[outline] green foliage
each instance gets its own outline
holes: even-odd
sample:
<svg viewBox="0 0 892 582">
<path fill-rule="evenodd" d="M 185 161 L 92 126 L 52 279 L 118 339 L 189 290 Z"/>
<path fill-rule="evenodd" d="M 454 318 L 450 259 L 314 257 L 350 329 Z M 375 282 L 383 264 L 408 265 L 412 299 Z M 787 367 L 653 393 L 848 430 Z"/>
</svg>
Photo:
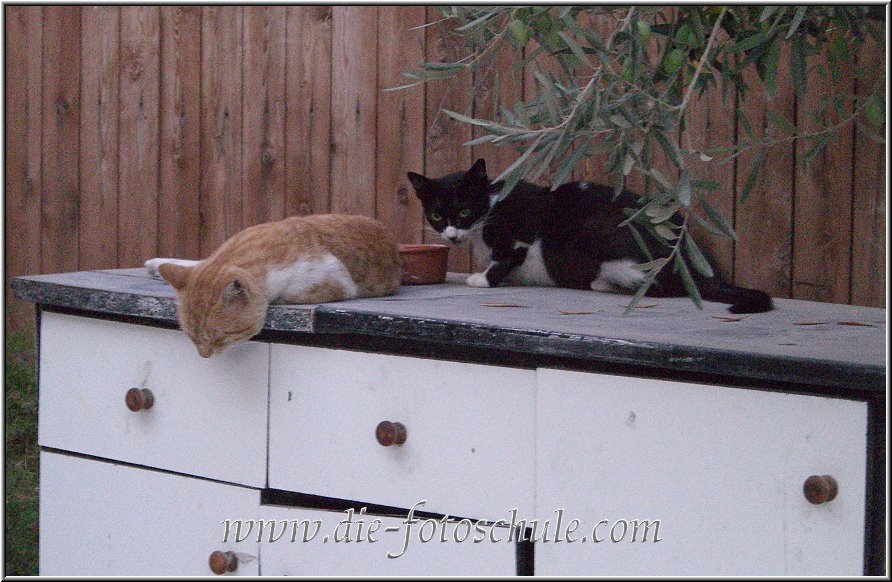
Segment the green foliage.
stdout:
<svg viewBox="0 0 892 582">
<path fill-rule="evenodd" d="M 5 498 L 6 521 L 5 526 L 5 575 L 38 575 L 38 482 L 39 456 L 37 442 L 37 402 L 36 381 L 31 339 L 15 332 L 6 335 L 5 404 L 5 473 L 6 477 Z"/>
<path fill-rule="evenodd" d="M 466 145 L 485 143 L 516 148 L 517 158 L 497 179 L 505 179 L 504 196 L 522 179 L 534 180 L 551 171 L 553 188 L 567 180 L 581 160 L 598 152 L 608 152 L 607 172 L 612 172 L 617 194 L 632 171 L 648 177 L 654 188 L 641 194 L 642 208 L 624 223 L 637 237 L 652 236 L 672 250 L 668 261 L 650 261 L 644 286 L 671 262 L 699 305 L 688 262 L 701 274 L 712 270 L 686 232 L 692 218 L 713 232 L 735 238 L 731 224 L 708 204 L 708 193 L 718 187 L 691 176 L 691 158 L 718 165 L 756 147 L 758 153 L 747 169 L 743 195 L 745 199 L 756 185 L 770 147 L 803 139 L 806 164 L 836 138 L 840 130 L 861 116 L 873 127 L 870 138 L 883 140 L 879 127 L 885 118 L 884 78 L 881 74 L 865 95 L 830 95 L 812 115 L 819 127 L 806 133 L 780 114 L 769 112 L 768 121 L 782 131 L 781 138 L 756 138 L 743 111 L 738 109 L 738 121 L 750 141 L 708 149 L 693 144 L 684 124 L 692 95 L 721 90 L 724 96 L 733 87 L 744 102 L 750 91 L 743 72 L 754 68 L 769 98 L 775 94 L 778 68 L 790 66 L 796 95 L 808 92 L 810 67 L 826 55 L 831 77 L 847 68 L 856 79 L 876 72 L 853 67 L 853 56 L 868 37 L 884 43 L 885 17 L 883 6 L 714 6 L 676 6 L 460 6 L 441 8 L 445 18 L 455 20 L 454 32 L 465 42 L 466 54 L 453 63 L 421 63 L 418 69 L 404 74 L 415 83 L 472 73 L 474 85 L 469 100 L 499 72 L 492 61 L 505 45 L 513 50 L 515 67 L 529 67 L 536 82 L 536 93 L 517 103 L 501 103 L 496 116 L 485 120 L 447 111 L 455 120 L 476 126 L 483 133 Z M 669 179 L 650 163 L 659 148 L 677 169 L 678 179 Z M 691 204 L 694 194 L 703 204 L 703 216 L 696 214 Z M 678 211 L 684 222 L 675 226 L 666 220 Z M 781 49 L 789 46 L 789 62 L 781 62 Z M 608 26 L 597 29 L 591 23 L 599 19 Z"/>
</svg>

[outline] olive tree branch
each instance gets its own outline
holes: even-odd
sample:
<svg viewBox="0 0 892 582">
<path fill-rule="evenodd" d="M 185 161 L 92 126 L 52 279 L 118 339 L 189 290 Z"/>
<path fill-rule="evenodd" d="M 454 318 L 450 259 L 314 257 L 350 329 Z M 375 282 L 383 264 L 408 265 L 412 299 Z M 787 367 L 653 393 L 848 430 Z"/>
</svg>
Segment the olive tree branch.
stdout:
<svg viewBox="0 0 892 582">
<path fill-rule="evenodd" d="M 704 64 L 709 59 L 709 53 L 720 29 L 721 22 L 729 7 L 725 6 L 718 16 L 712 30 L 703 53 L 700 58 L 694 75 L 685 94 L 682 102 L 677 107 L 679 116 L 683 115 L 688 103 L 695 88 L 698 79 L 702 71 Z"/>
<path fill-rule="evenodd" d="M 807 133 L 796 134 L 776 139 L 764 139 L 744 144 L 735 152 L 727 157 L 720 160 L 720 164 L 726 163 L 734 159 L 743 153 L 757 147 L 770 148 L 777 145 L 802 139 L 811 139 L 837 130 L 853 122 L 861 113 L 866 106 L 868 101 L 867 99 L 861 99 L 859 104 L 854 107 L 852 113 L 838 122 L 815 131 Z M 885 77 L 879 77 L 874 83 L 869 96 L 874 94 L 880 82 Z"/>
</svg>

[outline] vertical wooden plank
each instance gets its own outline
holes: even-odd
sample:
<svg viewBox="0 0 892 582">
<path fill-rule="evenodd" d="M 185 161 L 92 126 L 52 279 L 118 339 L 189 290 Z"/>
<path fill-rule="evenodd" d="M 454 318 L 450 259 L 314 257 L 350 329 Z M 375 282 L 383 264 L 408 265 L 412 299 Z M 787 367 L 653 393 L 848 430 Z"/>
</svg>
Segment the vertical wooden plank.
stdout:
<svg viewBox="0 0 892 582">
<path fill-rule="evenodd" d="M 735 248 L 735 281 L 738 285 L 761 289 L 775 297 L 790 297 L 792 208 L 796 156 L 788 143 L 776 146 L 768 151 L 767 161 L 746 201 L 742 201 L 742 193 L 752 160 L 759 155 L 759 151 L 749 151 L 738 156 L 736 188 L 736 231 L 738 238 Z M 776 91 L 773 100 L 765 100 L 763 85 L 753 70 L 745 72 L 745 80 L 750 89 L 747 93 L 747 100 L 741 106 L 749 121 L 754 137 L 749 136 L 742 122 L 738 122 L 737 143 L 747 143 L 764 135 L 774 138 L 782 137 L 782 132 L 767 122 L 765 111 L 771 109 L 791 120 L 795 117 L 795 100 L 789 68 L 779 66 L 776 82 Z M 780 63 L 789 63 L 789 49 L 781 49 Z"/>
<path fill-rule="evenodd" d="M 332 119 L 331 198 L 332 212 L 375 216 L 377 54 L 377 8 L 365 6 L 333 6 L 332 21 L 332 87 L 331 110 Z"/>
<path fill-rule="evenodd" d="M 425 24 L 425 8 L 421 6 L 383 6 L 378 8 L 378 48 L 377 135 L 378 153 L 377 160 L 376 215 L 398 238 L 400 242 L 417 243 L 422 241 L 423 215 L 421 205 L 406 177 L 407 171 L 422 172 L 424 163 L 424 86 L 418 86 L 394 92 L 383 92 L 383 90 L 405 84 L 406 80 L 402 75 L 403 71 L 416 67 L 424 58 L 424 30 L 410 30 Z"/>
<path fill-rule="evenodd" d="M 242 8 L 229 6 L 204 6 L 202 10 L 202 101 L 201 124 L 201 219 L 200 248 L 202 256 L 207 256 L 229 237 L 242 229 L 241 155 L 242 149 Z"/>
<path fill-rule="evenodd" d="M 261 7 L 251 6 L 242 8 L 244 21 L 244 62 L 242 170 L 243 180 L 242 218 L 244 227 L 284 218 L 284 196 L 285 64 L 286 16 L 285 7 Z"/>
<path fill-rule="evenodd" d="M 515 50 L 506 42 L 499 50 L 495 57 L 485 83 L 478 85 L 474 107 L 474 118 L 500 120 L 500 105 L 512 110 L 515 103 L 522 100 L 525 80 L 523 68 L 515 65 Z M 520 153 L 508 144 L 499 147 L 485 142 L 472 148 L 472 159 L 482 158 L 486 159 L 489 178 L 494 178 L 516 160 Z M 476 138 L 486 133 L 475 126 L 472 135 Z M 517 65 L 522 61 L 522 56 L 519 56 Z M 498 84 L 498 96 L 496 92 L 496 84 Z"/>
<path fill-rule="evenodd" d="M 714 147 L 726 146 L 735 143 L 735 117 L 736 89 L 729 89 L 727 100 L 723 102 L 721 87 L 717 86 L 700 98 L 693 97 L 688 107 L 686 134 L 682 141 L 685 147 L 701 151 Z M 686 159 L 692 179 L 715 181 L 721 186 L 719 190 L 704 192 L 710 205 L 733 224 L 735 207 L 735 162 L 720 163 L 721 157 L 717 156 L 711 161 L 705 162 L 693 155 Z M 713 260 L 712 266 L 732 282 L 734 273 L 734 240 L 711 233 L 694 222 L 691 226 L 691 230 L 699 245 L 710 254 Z M 699 216 L 706 216 L 701 205 L 695 202 L 694 209 Z"/>
<path fill-rule="evenodd" d="M 330 168 L 331 76 L 331 26 L 332 6 L 287 6 L 286 84 L 287 100 L 285 126 L 286 151 L 285 200 L 285 215 L 303 215 L 328 212 L 330 208 Z"/>
<path fill-rule="evenodd" d="M 160 20 L 158 7 L 142 7 L 129 6 L 121 8 L 120 120 L 119 129 L 121 135 L 120 144 L 119 243 L 119 267 L 140 267 L 145 260 L 157 255 L 158 171 L 159 130 Z"/>
<path fill-rule="evenodd" d="M 803 140 L 796 143 L 796 187 L 794 197 L 793 285 L 791 294 L 794 298 L 847 304 L 849 297 L 849 289 L 852 205 L 851 180 L 853 138 L 851 128 L 844 128 L 824 150 L 812 159 L 807 170 L 803 166 L 803 160 L 811 146 L 809 141 Z M 824 79 L 813 68 L 808 76 L 809 86 L 818 90 L 809 91 L 798 100 L 796 125 L 806 132 L 812 132 L 820 128 L 812 118 L 822 96 L 826 96 L 826 92 L 851 94 L 855 90 L 849 67 L 841 67 L 835 80 L 828 74 Z M 821 116 L 826 124 L 839 122 L 839 116 L 831 108 Z M 844 109 L 843 117 L 851 115 L 851 104 Z"/>
<path fill-rule="evenodd" d="M 581 161 L 574 172 L 574 180 L 585 180 L 610 185 L 614 185 L 614 177 L 606 173 L 605 168 L 610 155 L 606 152 L 588 156 Z M 588 11 L 581 14 L 578 19 L 580 26 L 594 29 L 602 39 L 606 40 L 617 23 L 612 14 L 599 14 L 595 15 Z M 628 183 L 627 187 L 633 185 Z"/>
<path fill-rule="evenodd" d="M 80 248 L 80 269 L 115 268 L 118 261 L 118 234 L 117 230 L 118 212 L 118 72 L 120 11 L 118 7 L 83 6 L 81 13 L 82 22 L 81 59 L 82 63 L 80 145 L 80 183 L 81 193 L 79 242 Z"/>
<path fill-rule="evenodd" d="M 200 157 L 201 7 L 162 6 L 160 10 L 161 32 L 160 153 L 160 173 L 158 201 L 158 255 L 166 257 L 200 259 Z"/>
<path fill-rule="evenodd" d="M 441 108 L 468 114 L 468 102 L 471 85 L 470 76 L 462 76 L 445 81 L 426 82 L 426 120 L 425 175 L 435 177 L 469 169 L 472 163 L 471 150 L 461 145 L 473 138 L 470 126 L 452 119 L 440 112 Z M 427 15 L 426 62 L 453 62 L 465 54 L 460 38 L 450 32 L 455 25 L 454 21 L 442 21 L 442 13 L 436 7 L 427 7 Z M 452 248 L 447 269 L 457 272 L 469 272 L 471 265 L 469 248 Z M 430 228 L 425 228 L 425 238 L 428 242 L 443 243 L 441 237 Z"/>
<path fill-rule="evenodd" d="M 671 184 L 675 184 L 680 176 L 677 168 L 672 162 L 670 157 L 655 139 L 650 142 L 650 152 L 651 166 L 663 175 L 667 177 Z M 636 180 L 644 180 L 643 190 L 652 193 L 659 192 L 661 188 L 655 179 L 638 175 L 636 171 L 632 173 L 637 175 L 632 178 L 633 185 Z M 660 46 L 658 42 L 651 42 L 647 48 L 648 58 L 653 62 L 658 62 L 665 50 L 665 46 Z M 677 17 L 677 7 L 668 7 L 660 11 L 657 22 L 661 21 L 660 16 L 664 17 L 666 21 L 674 21 Z M 689 85 L 686 85 L 683 90 L 687 90 Z M 675 134 L 680 136 L 680 130 Z"/>
<path fill-rule="evenodd" d="M 622 7 L 606 8 L 602 7 L 603 11 L 598 13 L 584 12 L 578 16 L 580 26 L 592 28 L 599 34 L 604 42 L 608 40 L 613 32 L 620 26 L 620 22 L 626 15 L 628 8 Z M 574 180 L 588 180 L 613 186 L 616 178 L 614 174 L 608 174 L 605 170 L 610 154 L 606 152 L 593 155 L 581 161 L 572 175 Z M 648 185 L 647 177 L 633 169 L 625 178 L 625 188 L 639 194 L 644 193 Z M 655 54 L 661 54 L 663 47 L 659 45 L 660 37 L 654 35 L 648 48 L 648 53 L 653 60 Z"/>
<path fill-rule="evenodd" d="M 78 172 L 79 166 L 80 55 L 80 7 L 48 7 L 44 8 L 44 42 L 42 171 L 41 253 L 41 272 L 73 271 L 78 268 L 79 205 L 80 197 Z"/>
<path fill-rule="evenodd" d="M 858 305 L 886 307 L 886 227 L 887 217 L 886 176 L 888 170 L 884 145 L 869 138 L 862 128 L 856 128 L 854 148 L 852 249 L 851 259 L 851 303 Z M 886 47 L 869 41 L 857 56 L 859 65 L 874 64 L 877 75 L 886 70 Z M 859 95 L 869 95 L 874 79 L 858 79 L 856 90 Z M 887 136 L 885 125 L 874 132 Z M 867 124 L 871 123 L 862 117 L 861 121 Z"/>
<path fill-rule="evenodd" d="M 5 133 L 6 155 L 5 173 L 6 245 L 6 306 L 10 328 L 24 331 L 33 329 L 33 310 L 32 305 L 10 299 L 9 282 L 13 277 L 40 273 L 41 219 L 41 192 L 42 188 L 41 165 L 41 139 L 42 41 L 42 7 L 5 6 L 6 57 L 5 102 Z"/>
<path fill-rule="evenodd" d="M 524 72 L 521 66 L 522 56 L 518 57 L 518 66 L 515 66 L 515 50 L 506 42 L 495 56 L 486 82 L 478 85 L 474 107 L 474 118 L 500 120 L 500 104 L 510 109 L 519 101 L 523 100 L 524 82 Z M 494 178 L 513 163 L 520 154 L 508 143 L 500 147 L 486 143 L 472 147 L 472 159 L 484 158 L 486 162 L 487 172 L 490 179 Z M 484 264 L 479 264 L 471 254 L 471 270 L 482 271 L 489 265 L 488 259 Z M 472 136 L 476 138 L 485 133 L 475 126 L 472 130 Z"/>
<path fill-rule="evenodd" d="M 547 52 L 543 51 L 523 69 L 524 80 L 523 92 L 525 103 L 540 98 L 542 87 L 535 77 L 535 72 L 551 73 L 552 77 L 560 82 L 567 82 L 563 78 L 563 71 L 556 59 Z M 552 160 L 551 168 L 545 170 L 535 182 L 543 185 L 549 185 L 555 174 L 552 170 L 559 167 L 560 160 Z M 526 55 L 530 55 L 541 47 L 535 40 L 530 40 L 525 49 Z M 520 156 L 523 150 L 515 152 L 515 156 Z"/>
</svg>

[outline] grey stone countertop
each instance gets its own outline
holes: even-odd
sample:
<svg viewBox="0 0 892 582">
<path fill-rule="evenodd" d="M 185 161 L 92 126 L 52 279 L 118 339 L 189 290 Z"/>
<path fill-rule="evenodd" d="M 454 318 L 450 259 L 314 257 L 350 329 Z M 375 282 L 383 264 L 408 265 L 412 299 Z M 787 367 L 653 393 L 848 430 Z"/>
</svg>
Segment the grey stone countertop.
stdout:
<svg viewBox="0 0 892 582">
<path fill-rule="evenodd" d="M 776 299 L 774 312 L 734 317 L 723 304 L 705 303 L 702 312 L 687 298 L 644 298 L 630 315 L 623 315 L 629 296 L 567 289 L 523 287 L 473 288 L 463 285 L 463 275 L 450 274 L 445 285 L 403 286 L 394 296 L 314 305 L 271 305 L 264 330 L 287 332 L 352 334 L 445 345 L 443 350 L 461 347 L 507 351 L 547 358 L 568 358 L 604 364 L 642 366 L 656 369 L 795 383 L 808 387 L 824 386 L 851 393 L 884 393 L 886 376 L 885 356 L 886 312 L 881 309 L 783 299 Z M 148 276 L 144 269 L 121 269 L 20 277 L 13 280 L 14 297 L 49 307 L 68 308 L 170 323 L 176 323 L 174 292 L 163 280 Z"/>
</svg>

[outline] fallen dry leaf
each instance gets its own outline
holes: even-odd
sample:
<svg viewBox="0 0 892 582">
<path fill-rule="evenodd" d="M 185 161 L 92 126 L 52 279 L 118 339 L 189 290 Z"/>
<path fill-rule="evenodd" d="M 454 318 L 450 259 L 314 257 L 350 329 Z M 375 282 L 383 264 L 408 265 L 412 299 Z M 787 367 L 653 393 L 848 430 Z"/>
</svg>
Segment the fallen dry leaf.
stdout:
<svg viewBox="0 0 892 582">
<path fill-rule="evenodd" d="M 874 325 L 870 323 L 854 321 L 841 321 L 836 323 L 839 325 L 851 326 L 874 327 Z"/>
<path fill-rule="evenodd" d="M 748 315 L 734 316 L 719 316 L 713 315 L 712 317 L 715 319 L 726 322 L 737 322 L 745 319 Z"/>
<path fill-rule="evenodd" d="M 800 344 L 794 343 L 780 343 L 777 345 L 786 346 L 795 346 Z"/>
<path fill-rule="evenodd" d="M 635 306 L 636 309 L 645 309 L 650 308 L 659 307 L 660 304 L 640 304 Z M 622 307 L 627 307 L 627 305 L 619 305 Z"/>
<path fill-rule="evenodd" d="M 480 305 L 484 307 L 510 308 L 523 308 L 528 306 L 523 305 L 508 303 L 481 303 Z"/>
<path fill-rule="evenodd" d="M 585 315 L 598 313 L 600 311 L 584 311 L 564 310 L 557 310 L 562 315 Z"/>
<path fill-rule="evenodd" d="M 824 325 L 828 323 L 829 322 L 796 322 L 798 323 L 794 323 L 794 325 L 805 326 Z"/>
</svg>

